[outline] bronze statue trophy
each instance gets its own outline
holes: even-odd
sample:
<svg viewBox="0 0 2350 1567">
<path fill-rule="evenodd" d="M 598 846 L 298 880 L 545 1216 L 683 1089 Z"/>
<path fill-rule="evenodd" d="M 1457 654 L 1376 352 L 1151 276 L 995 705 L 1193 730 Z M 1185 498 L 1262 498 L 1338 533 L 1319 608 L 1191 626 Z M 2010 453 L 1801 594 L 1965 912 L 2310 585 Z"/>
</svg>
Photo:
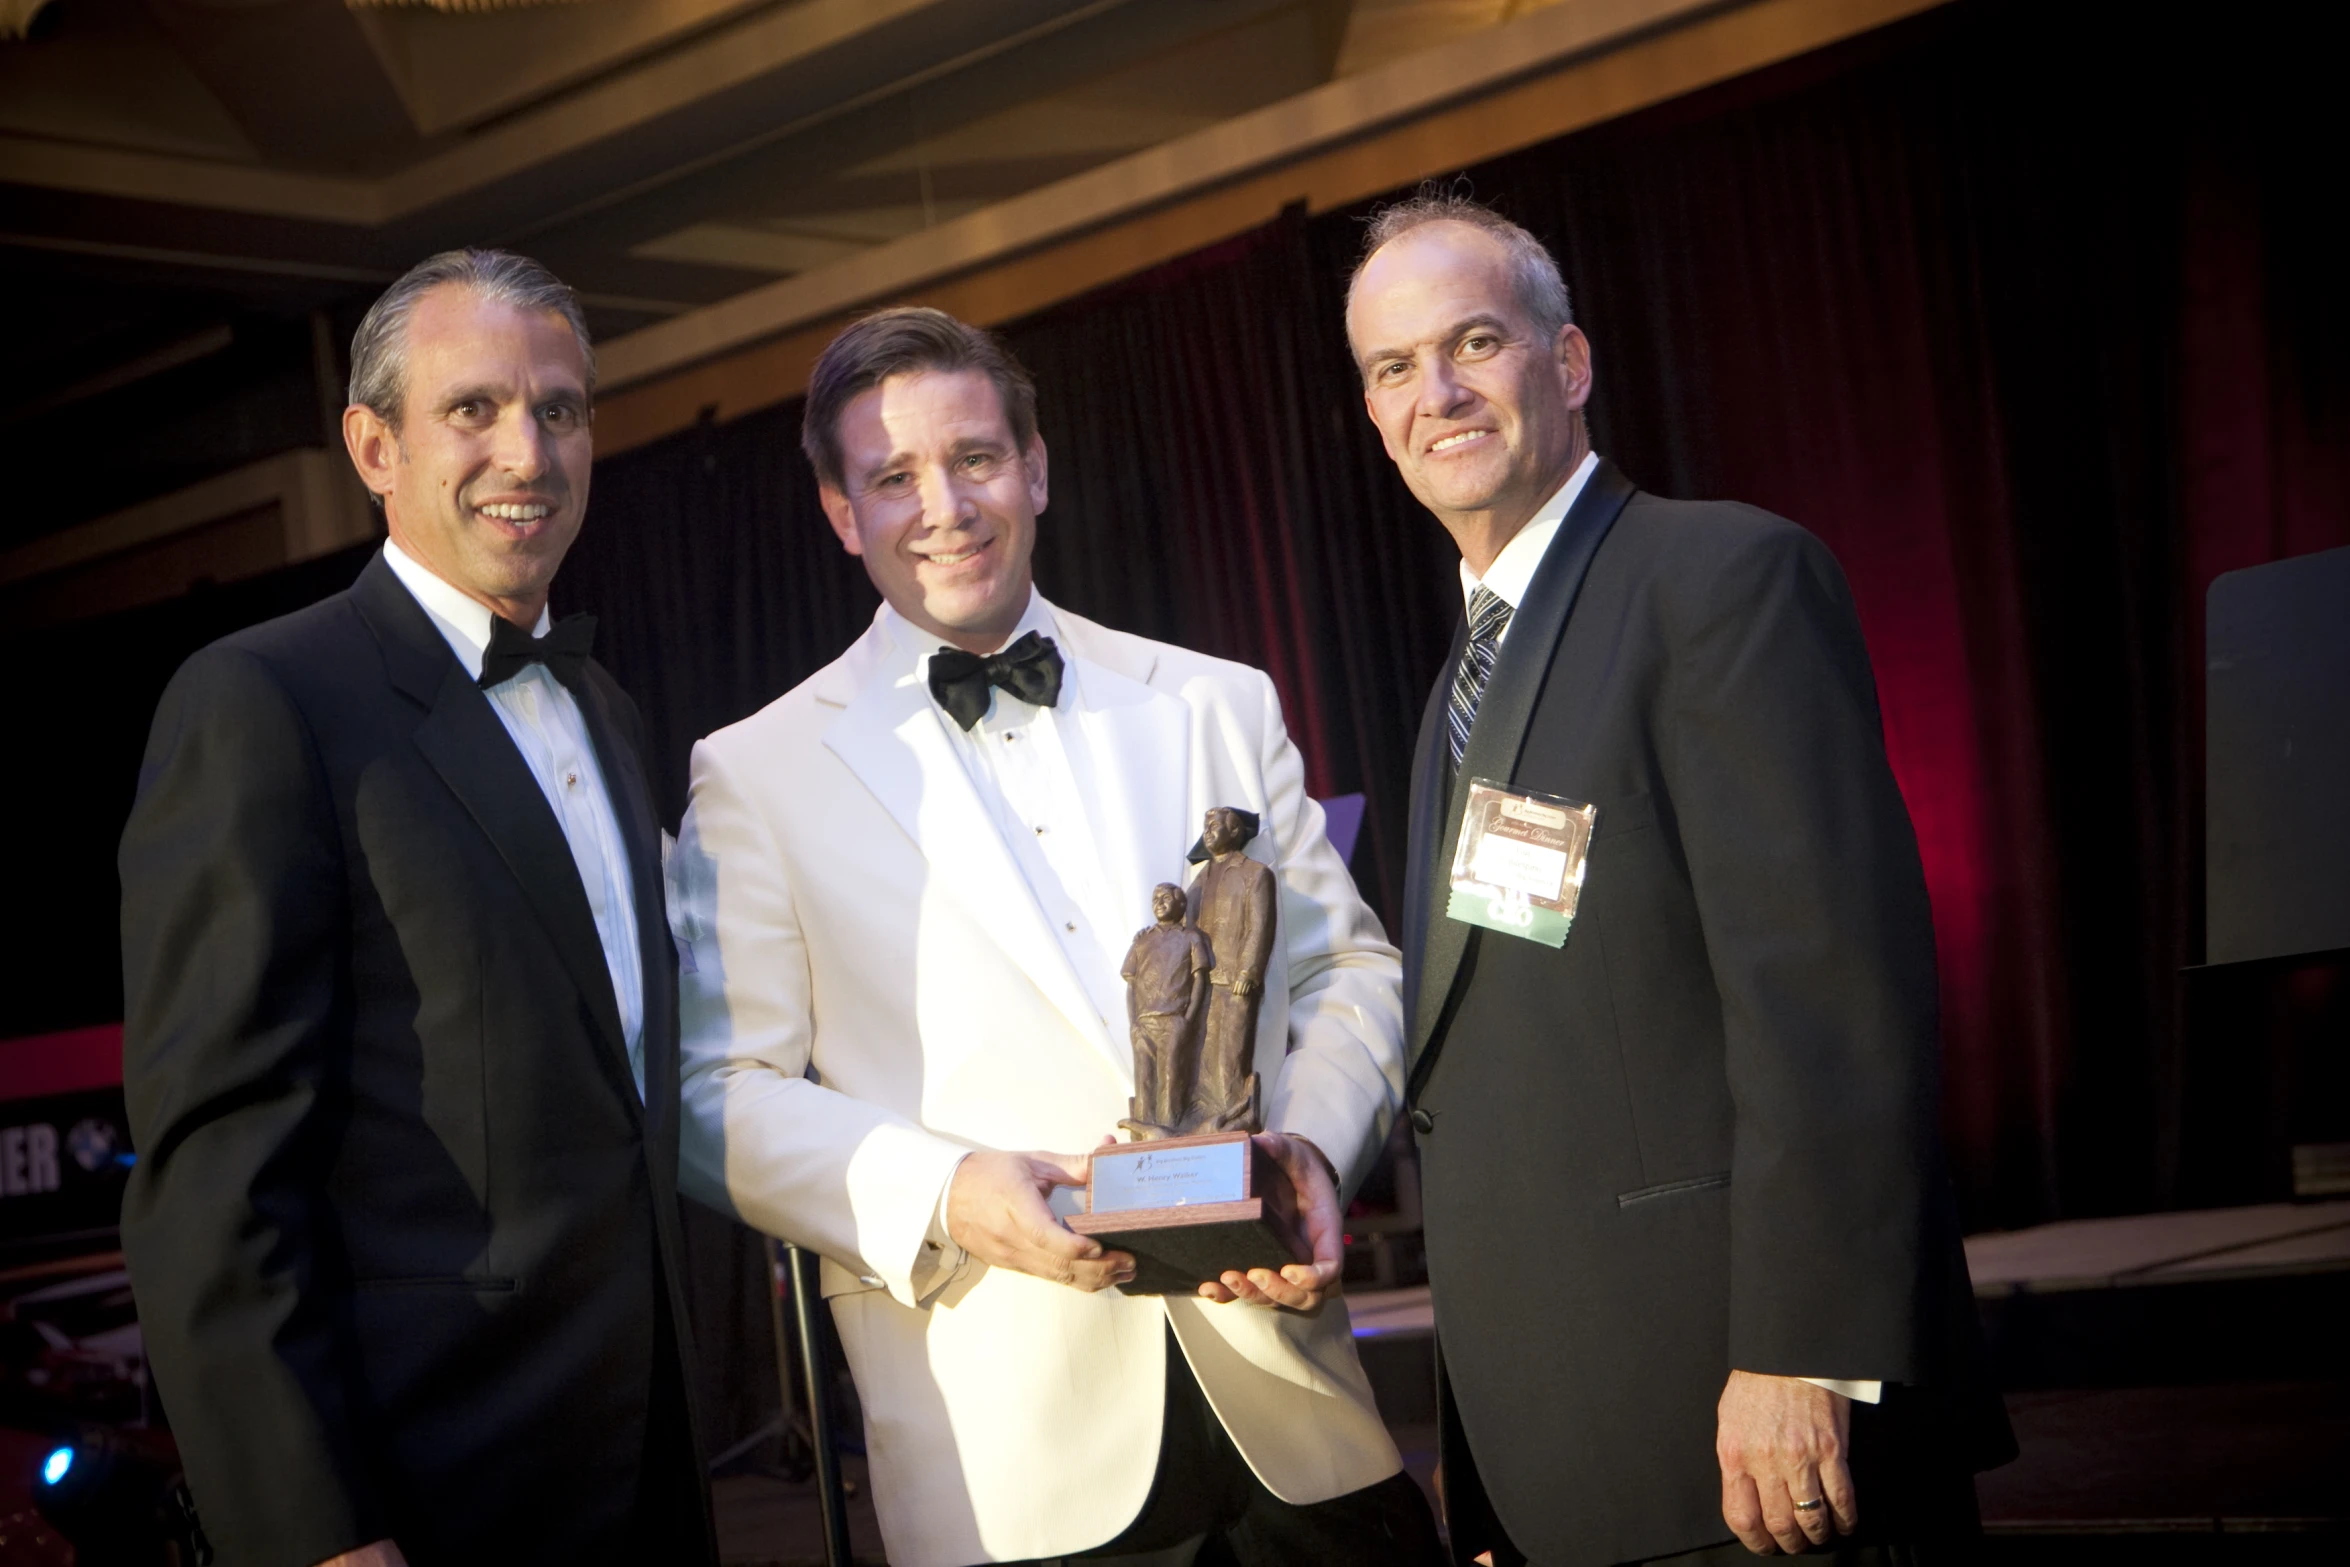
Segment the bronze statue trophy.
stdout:
<svg viewBox="0 0 2350 1567">
<path fill-rule="evenodd" d="M 1243 852 L 1258 828 L 1254 814 L 1221 806 L 1209 811 L 1193 860 L 1206 862 L 1189 895 L 1171 882 L 1153 890 L 1154 924 L 1137 933 L 1123 965 L 1136 1085 L 1130 1116 L 1119 1123 L 1135 1141 L 1093 1154 L 1086 1211 L 1068 1225 L 1136 1258 L 1136 1276 L 1120 1288 L 1131 1294 L 1189 1293 L 1230 1269 L 1273 1268 L 1308 1259 L 1290 1181 L 1250 1135 L 1262 1128 L 1259 1075 L 1248 1070 L 1278 913 L 1275 873 Z"/>
</svg>

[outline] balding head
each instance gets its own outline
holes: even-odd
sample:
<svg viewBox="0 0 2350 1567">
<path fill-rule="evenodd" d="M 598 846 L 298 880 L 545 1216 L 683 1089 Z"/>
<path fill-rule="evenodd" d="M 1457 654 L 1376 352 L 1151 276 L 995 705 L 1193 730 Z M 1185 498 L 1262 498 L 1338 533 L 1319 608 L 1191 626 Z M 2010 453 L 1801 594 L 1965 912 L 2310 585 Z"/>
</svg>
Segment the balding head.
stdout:
<svg viewBox="0 0 2350 1567">
<path fill-rule="evenodd" d="M 1367 227 L 1363 251 L 1349 282 L 1347 297 L 1351 339 L 1353 302 L 1366 270 L 1381 250 L 1429 224 L 1461 224 L 1489 237 L 1503 255 L 1522 308 L 1537 332 L 1548 341 L 1573 321 L 1569 292 L 1554 257 L 1529 231 L 1480 203 L 1460 195 L 1424 188 L 1416 197 L 1378 209 Z"/>
</svg>

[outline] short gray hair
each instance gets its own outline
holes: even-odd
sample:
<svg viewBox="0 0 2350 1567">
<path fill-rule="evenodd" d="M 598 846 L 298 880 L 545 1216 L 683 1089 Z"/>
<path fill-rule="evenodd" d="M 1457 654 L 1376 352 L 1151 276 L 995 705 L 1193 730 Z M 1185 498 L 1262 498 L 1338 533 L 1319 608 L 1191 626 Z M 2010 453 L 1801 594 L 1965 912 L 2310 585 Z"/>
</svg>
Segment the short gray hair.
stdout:
<svg viewBox="0 0 2350 1567">
<path fill-rule="evenodd" d="M 1555 340 L 1560 330 L 1573 323 L 1569 292 L 1556 261 L 1548 249 L 1528 231 L 1477 200 L 1430 181 L 1409 198 L 1378 209 L 1367 224 L 1363 250 L 1348 280 L 1347 302 L 1350 307 L 1363 272 L 1377 252 L 1396 239 L 1424 225 L 1439 222 L 1461 222 L 1491 236 L 1505 249 L 1517 298 L 1545 342 Z"/>
<path fill-rule="evenodd" d="M 572 330 L 583 358 L 586 392 L 592 399 L 595 383 L 595 359 L 590 335 L 575 293 L 538 262 L 516 254 L 495 250 L 467 248 L 441 252 L 417 264 L 388 288 L 367 311 L 352 338 L 348 402 L 368 407 L 396 429 L 401 423 L 407 386 L 406 325 L 417 304 L 432 290 L 447 285 L 460 286 L 520 310 L 559 315 Z"/>
</svg>

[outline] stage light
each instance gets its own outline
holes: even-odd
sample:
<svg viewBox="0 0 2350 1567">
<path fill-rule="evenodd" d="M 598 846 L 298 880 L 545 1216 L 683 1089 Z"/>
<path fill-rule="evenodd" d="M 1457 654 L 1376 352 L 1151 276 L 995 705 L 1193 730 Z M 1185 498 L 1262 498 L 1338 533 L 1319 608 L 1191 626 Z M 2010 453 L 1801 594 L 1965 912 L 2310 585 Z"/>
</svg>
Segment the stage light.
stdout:
<svg viewBox="0 0 2350 1567">
<path fill-rule="evenodd" d="M 53 1446 L 39 1462 L 33 1500 L 43 1518 L 74 1547 L 81 1567 L 198 1567 L 212 1558 L 178 1467 L 176 1450 L 167 1432 L 88 1425 Z"/>
</svg>

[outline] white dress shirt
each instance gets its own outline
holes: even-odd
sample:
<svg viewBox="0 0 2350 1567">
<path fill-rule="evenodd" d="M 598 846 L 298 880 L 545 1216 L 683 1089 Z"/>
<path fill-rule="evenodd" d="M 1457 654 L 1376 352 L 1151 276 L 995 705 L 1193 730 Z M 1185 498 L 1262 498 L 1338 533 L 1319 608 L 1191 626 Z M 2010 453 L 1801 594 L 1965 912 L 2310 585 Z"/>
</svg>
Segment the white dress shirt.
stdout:
<svg viewBox="0 0 2350 1567">
<path fill-rule="evenodd" d="M 1116 1038 L 1124 1029 L 1126 1004 L 1120 968 L 1137 919 L 1115 907 L 1100 873 L 1101 858 L 1075 779 L 1098 774 L 1079 753 L 1088 744 L 1084 726 L 1067 717 L 1084 704 L 1079 668 L 1065 657 L 1059 708 L 1038 708 L 998 688 L 991 688 L 989 710 L 966 732 L 932 699 L 937 716 L 1093 1003 Z M 1033 589 L 1027 612 L 1004 643 L 1008 647 L 1032 631 L 1060 643 L 1049 605 Z M 924 685 L 939 643 L 900 619 L 890 629 L 920 650 Z"/>
<path fill-rule="evenodd" d="M 1463 559 L 1459 569 L 1465 602 L 1481 584 L 1517 610 L 1564 518 L 1582 492 L 1598 464 L 1597 453 L 1588 453 L 1564 484 L 1510 540 L 1481 578 Z M 1800 1379 L 1860 1402 L 1878 1403 L 1882 1395 L 1882 1382 L 1813 1378 Z M 1506 644 L 1514 614 L 1498 639 Z"/>
<path fill-rule="evenodd" d="M 1510 605 L 1513 611 L 1522 603 L 1530 582 L 1566 515 L 1580 495 L 1598 465 L 1597 453 L 1588 453 L 1566 481 L 1505 546 L 1481 578 L 1463 559 L 1459 568 L 1465 603 L 1481 584 Z M 1506 624 L 1498 640 L 1506 644 L 1509 628 Z"/>
<path fill-rule="evenodd" d="M 594 919 L 618 1006 L 631 1071 L 641 1098 L 644 1091 L 643 1040 L 643 974 L 630 864 L 614 808 L 583 716 L 572 694 L 542 664 L 534 663 L 484 693 L 546 798 L 569 846 Z M 479 679 L 492 631 L 492 612 L 386 541 L 384 560 L 428 615 L 470 678 Z M 533 634 L 544 635 L 550 618 L 543 609 Z"/>
</svg>

